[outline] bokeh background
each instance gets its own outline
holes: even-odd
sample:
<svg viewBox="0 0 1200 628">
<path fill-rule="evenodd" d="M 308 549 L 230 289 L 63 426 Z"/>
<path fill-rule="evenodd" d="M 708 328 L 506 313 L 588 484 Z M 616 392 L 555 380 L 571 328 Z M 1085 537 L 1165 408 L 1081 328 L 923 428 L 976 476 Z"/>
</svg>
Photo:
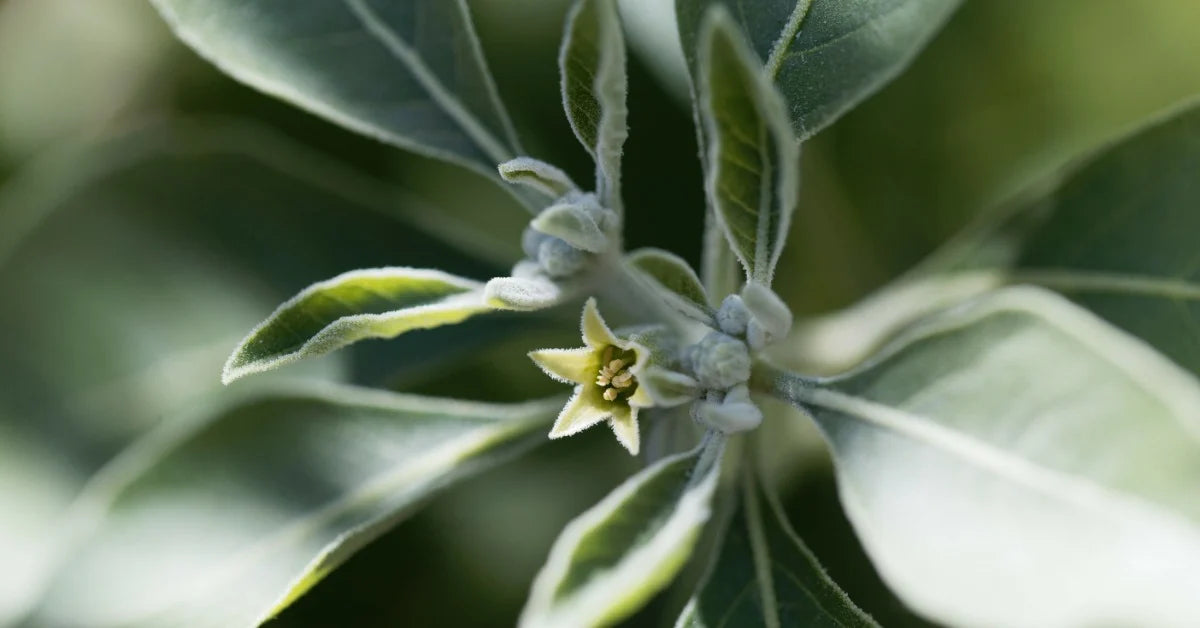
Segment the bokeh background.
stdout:
<svg viewBox="0 0 1200 628">
<path fill-rule="evenodd" d="M 88 477 L 137 436 L 220 394 L 218 368 L 233 344 L 277 303 L 308 283 L 355 267 L 394 264 L 433 266 L 481 278 L 500 272 L 517 257 L 526 214 L 492 184 L 475 175 L 358 137 L 227 79 L 174 40 L 147 3 L 132 0 L 0 0 L 0 551 L 7 563 L 0 585 L 0 623 L 28 592 L 53 544 L 52 530 Z M 1200 2 L 1186 0 L 969 0 L 905 74 L 805 146 L 803 196 L 776 286 L 800 315 L 844 307 L 908 269 L 958 229 L 1029 182 L 1200 90 Z M 353 559 L 273 623 L 280 626 L 510 626 L 559 527 L 623 479 L 636 465 L 600 432 L 589 432 L 464 483 Z M 286 374 L 342 377 L 364 384 L 503 401 L 559 391 L 521 358 L 523 350 L 561 340 L 545 319 L 496 318 L 355 349 L 348 360 L 322 360 Z M 697 260 L 704 203 L 689 104 L 635 57 L 630 68 L 630 135 L 625 163 L 629 247 L 656 245 Z M 555 58 L 567 0 L 470 1 L 492 70 L 529 151 L 587 181 L 591 165 L 561 115 Z M 785 493 L 794 524 L 853 599 L 887 625 L 921 625 L 884 590 L 840 514 L 829 468 L 810 432 L 785 430 L 784 441 L 798 444 L 777 462 L 791 469 Z M 665 595 L 631 621 L 654 626 L 680 602 Z M 471 362 L 430 351 L 449 338 L 469 340 Z M 440 245 L 427 231 L 450 233 L 454 241 Z M 502 343 L 491 342 L 497 329 L 517 331 Z"/>
</svg>

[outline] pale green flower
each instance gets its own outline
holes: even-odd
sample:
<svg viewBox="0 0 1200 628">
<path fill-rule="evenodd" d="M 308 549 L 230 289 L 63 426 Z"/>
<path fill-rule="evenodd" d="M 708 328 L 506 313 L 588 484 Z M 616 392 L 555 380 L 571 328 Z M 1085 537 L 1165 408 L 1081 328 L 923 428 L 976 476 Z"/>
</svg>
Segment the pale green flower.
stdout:
<svg viewBox="0 0 1200 628">
<path fill-rule="evenodd" d="M 558 417 L 549 435 L 552 439 L 572 435 L 603 421 L 607 421 L 621 445 L 636 455 L 640 445 L 638 418 L 639 409 L 654 405 L 645 387 L 639 386 L 638 378 L 650 360 L 650 350 L 642 344 L 617 337 L 609 328 L 599 313 L 594 299 L 589 299 L 584 306 L 581 325 L 584 347 L 576 349 L 549 349 L 530 352 L 529 357 L 551 377 L 562 382 L 576 384 L 575 392 Z"/>
</svg>

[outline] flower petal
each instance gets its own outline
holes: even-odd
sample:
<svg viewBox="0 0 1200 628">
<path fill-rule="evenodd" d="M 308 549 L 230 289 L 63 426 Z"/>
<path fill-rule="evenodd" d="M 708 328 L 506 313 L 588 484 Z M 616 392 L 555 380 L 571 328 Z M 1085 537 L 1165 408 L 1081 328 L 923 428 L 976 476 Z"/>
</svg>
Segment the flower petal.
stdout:
<svg viewBox="0 0 1200 628">
<path fill-rule="evenodd" d="M 637 417 L 639 408 L 617 405 L 614 409 L 612 416 L 608 422 L 619 443 L 627 449 L 631 455 L 637 455 L 640 449 L 640 437 Z"/>
<path fill-rule="evenodd" d="M 655 402 L 647 387 L 639 384 L 637 389 L 627 400 L 628 405 L 633 408 L 643 408 L 655 406 Z"/>
<path fill-rule="evenodd" d="M 589 347 L 602 348 L 612 345 L 622 345 L 621 341 L 615 336 L 600 315 L 594 298 L 589 298 L 584 307 L 581 324 L 583 340 Z"/>
<path fill-rule="evenodd" d="M 558 417 L 549 435 L 553 439 L 573 435 L 610 417 L 612 412 L 600 395 L 598 387 L 594 386 L 577 386 L 573 395 Z"/>
<path fill-rule="evenodd" d="M 530 352 L 528 356 L 550 377 L 563 383 L 588 384 L 594 380 L 600 367 L 600 357 L 595 350 L 585 347 L 576 349 L 547 349 Z"/>
</svg>

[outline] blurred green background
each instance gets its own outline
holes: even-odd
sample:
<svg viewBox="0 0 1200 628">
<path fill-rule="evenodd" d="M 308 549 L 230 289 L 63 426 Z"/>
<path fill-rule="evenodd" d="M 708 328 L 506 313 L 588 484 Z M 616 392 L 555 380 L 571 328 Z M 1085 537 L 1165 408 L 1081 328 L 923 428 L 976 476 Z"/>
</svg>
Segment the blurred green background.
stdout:
<svg viewBox="0 0 1200 628">
<path fill-rule="evenodd" d="M 481 177 L 360 138 L 230 81 L 174 40 L 147 4 L 128 0 L 0 0 L 0 289 L 0 338 L 0 547 L 25 546 L 30 566 L 47 522 L 56 522 L 84 479 L 138 434 L 216 390 L 219 365 L 232 344 L 280 300 L 306 284 L 358 265 L 420 264 L 485 278 L 515 260 L 526 213 Z M 845 306 L 906 270 L 964 224 L 1028 182 L 1200 90 L 1200 1 L 1183 0 L 970 0 L 904 75 L 805 146 L 803 199 L 778 276 L 778 287 L 799 314 L 818 313 Z M 558 529 L 635 468 L 603 433 L 589 432 L 463 484 L 355 558 L 278 619 L 277 625 L 510 626 Z M 697 261 L 704 203 L 690 109 L 635 58 L 630 71 L 630 135 L 625 166 L 629 248 L 658 245 Z M 492 70 L 529 151 L 587 181 L 591 163 L 569 132 L 558 97 L 556 50 L 567 1 L 471 1 Z M 555 332 L 537 332 L 488 348 L 475 364 L 450 368 L 450 356 L 405 366 L 395 353 L 436 346 L 442 337 L 432 332 L 400 343 L 370 343 L 345 364 L 318 364 L 312 372 L 345 372 L 353 382 L 488 399 L 516 399 L 560 391 L 521 359 L 522 350 L 558 341 Z M 826 463 L 798 461 L 787 449 L 776 462 L 802 471 L 786 489 L 794 523 L 850 595 L 887 625 L 917 624 L 881 586 L 843 520 Z M 264 173 L 205 162 L 204 151 L 226 139 L 252 152 L 290 155 L 288 166 Z M 395 226 L 390 210 L 418 224 L 449 215 L 466 235 L 450 249 Z M 453 331 L 483 341 L 497 325 L 525 332 L 541 324 L 499 318 Z M 159 142 L 176 158 L 125 168 L 123 159 Z M 653 625 L 678 602 L 665 595 L 631 623 Z M 258 243 L 279 216 L 296 217 L 301 226 Z M 787 439 L 814 450 L 810 431 L 784 430 Z M 0 625 L 7 601 L 20 597 L 15 585 L 0 589 Z M 479 384 L 460 391 L 464 377 Z M 512 368 L 483 369 L 508 360 Z"/>
</svg>

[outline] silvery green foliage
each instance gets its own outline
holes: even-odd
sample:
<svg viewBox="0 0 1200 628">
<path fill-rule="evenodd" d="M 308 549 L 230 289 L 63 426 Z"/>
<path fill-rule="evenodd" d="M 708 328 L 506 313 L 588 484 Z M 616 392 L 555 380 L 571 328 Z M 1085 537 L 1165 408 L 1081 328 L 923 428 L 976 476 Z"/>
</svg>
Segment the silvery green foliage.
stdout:
<svg viewBox="0 0 1200 628">
<path fill-rule="evenodd" d="M 943 253 L 938 275 L 985 274 L 973 299 L 935 299 L 951 309 L 913 308 L 905 332 L 842 376 L 810 377 L 777 368 L 767 354 L 784 355 L 794 316 L 771 286 L 797 200 L 800 143 L 899 71 L 957 5 L 956 0 L 677 0 L 678 25 L 693 84 L 711 222 L 704 278 L 679 256 L 659 249 L 624 250 L 625 211 L 644 210 L 621 194 L 621 157 L 627 132 L 625 43 L 615 0 L 578 0 L 569 12 L 559 57 L 564 111 L 573 133 L 595 162 L 595 182 L 584 190 L 559 168 L 524 154 L 493 84 L 465 3 L 459 0 L 243 1 L 154 0 L 179 36 L 233 76 L 358 132 L 486 173 L 516 192 L 533 213 L 510 274 L 484 281 L 378 259 L 396 248 L 385 229 L 329 189 L 368 189 L 362 179 L 328 180 L 337 167 L 324 163 L 257 168 L 253 159 L 216 164 L 258 182 L 292 172 L 295 197 L 275 199 L 290 211 L 315 197 L 339 209 L 337 226 L 375 236 L 360 250 L 275 310 L 234 290 L 213 290 L 196 342 L 235 344 L 219 317 L 251 309 L 266 319 L 229 356 L 223 379 L 233 381 L 368 340 L 450 325 L 497 310 L 555 310 L 539 324 L 560 324 L 583 301 L 582 347 L 541 349 L 529 354 L 550 377 L 573 386 L 572 395 L 514 404 L 486 404 L 304 382 L 195 408 L 189 423 L 152 432 L 94 476 L 65 517 L 68 545 L 56 556 L 0 538 L 0 548 L 33 566 L 21 591 L 0 590 L 0 617 L 44 625 L 240 625 L 265 622 L 441 488 L 544 441 L 606 422 L 625 449 L 638 453 L 642 430 L 700 426 L 684 453 L 643 451 L 648 465 L 562 530 L 518 620 L 524 626 L 600 626 L 628 618 L 691 563 L 704 573 L 677 625 L 874 625 L 830 577 L 790 525 L 756 459 L 763 394 L 792 402 L 819 426 L 831 446 L 847 515 L 882 578 L 910 608 L 937 623 L 972 625 L 1195 625 L 1200 619 L 1193 572 L 1200 561 L 1200 391 L 1195 344 L 1197 164 L 1200 160 L 1200 108 L 1193 107 L 1109 147 L 1066 177 L 1056 191 L 964 241 L 990 243 L 986 264 L 960 248 Z M 39 224 L 58 207 L 51 203 L 33 213 L 0 212 L 0 285 L 33 301 L 40 299 L 91 312 L 87 290 L 62 285 L 40 258 Z M 19 468 L 46 482 L 65 473 L 23 450 L 34 440 L 0 415 L 1 468 Z M 19 331 L 14 363 L 43 368 L 39 339 L 50 328 L 5 312 L 5 328 Z M 168 181 L 215 164 L 164 151 L 165 159 L 133 159 L 148 179 Z M 472 250 L 467 228 L 439 227 L 433 210 L 407 213 L 400 232 L 411 238 L 414 223 Z M 133 379 L 156 376 L 156 362 L 117 342 Z M 466 341 L 405 346 L 414 368 Z M 29 177 L 92 196 L 104 187 L 37 173 Z M 221 241 L 199 210 L 185 229 Z M 111 315 L 115 340 L 144 327 Z M 298 289 L 297 275 L 266 275 L 263 281 Z M 59 515 L 85 480 L 71 475 Z M 285 491 L 288 508 L 267 508 L 268 497 Z M 78 218 L 107 235 L 104 215 Z M 311 42 L 341 41 L 337 55 Z M 634 324 L 610 329 L 606 314 Z M 172 256 L 165 268 L 189 267 Z M 337 378 L 337 367 L 312 371 Z"/>
</svg>

